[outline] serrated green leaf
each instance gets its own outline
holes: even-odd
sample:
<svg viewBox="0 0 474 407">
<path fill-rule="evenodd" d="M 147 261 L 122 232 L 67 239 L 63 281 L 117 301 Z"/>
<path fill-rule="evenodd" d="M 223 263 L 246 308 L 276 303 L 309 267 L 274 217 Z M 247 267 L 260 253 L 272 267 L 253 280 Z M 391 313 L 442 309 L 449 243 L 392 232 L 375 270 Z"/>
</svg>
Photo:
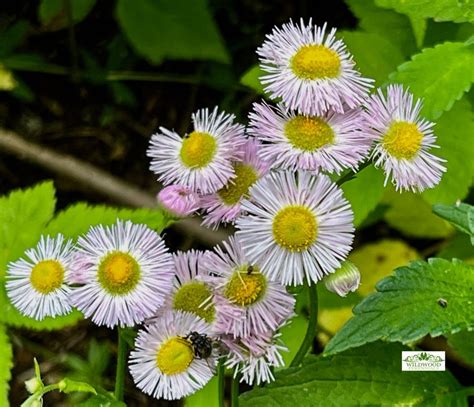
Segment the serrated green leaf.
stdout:
<svg viewBox="0 0 474 407">
<path fill-rule="evenodd" d="M 8 396 L 9 386 L 9 382 L 11 378 L 11 369 L 13 366 L 13 356 L 12 347 L 9 340 L 6 330 L 5 326 L 0 324 L 0 405 L 7 407 L 9 406 Z"/>
<path fill-rule="evenodd" d="M 116 16 L 121 27 L 129 41 L 136 51 L 153 63 L 158 64 L 165 58 L 178 59 L 189 59 L 214 60 L 220 62 L 229 62 L 229 56 L 224 46 L 217 27 L 209 11 L 205 0 L 195 0 L 191 1 L 181 0 L 168 1 L 164 0 L 119 0 L 117 3 Z"/>
<path fill-rule="evenodd" d="M 264 94 L 264 89 L 260 81 L 260 77 L 265 73 L 260 69 L 259 65 L 254 65 L 245 72 L 240 79 L 240 83 L 256 91 L 257 94 Z"/>
<path fill-rule="evenodd" d="M 461 42 L 446 42 L 431 48 L 426 48 L 420 53 L 413 56 L 412 60 L 401 65 L 397 69 L 390 77 L 393 82 L 405 84 L 416 97 L 424 98 L 422 114 L 430 120 L 434 120 L 440 117 L 443 112 L 451 109 L 455 101 L 460 99 L 464 93 L 468 92 L 474 79 L 474 71 L 472 67 L 474 63 L 474 49 Z"/>
<path fill-rule="evenodd" d="M 409 193 L 397 193 L 392 188 L 387 190 L 383 198 L 382 202 L 389 205 L 389 209 L 385 212 L 384 218 L 389 225 L 407 236 L 416 237 L 433 238 L 431 239 L 447 237 L 452 234 L 453 230 L 452 226 L 432 213 L 431 206 L 419 194 Z"/>
<path fill-rule="evenodd" d="M 68 26 L 68 18 L 65 6 L 65 0 L 42 0 L 39 6 L 38 13 L 38 17 L 45 30 L 50 31 L 54 31 L 62 29 Z M 77 23 L 83 20 L 90 12 L 96 3 L 96 0 L 68 0 L 70 3 L 73 23 Z"/>
<path fill-rule="evenodd" d="M 448 343 L 462 359 L 463 361 L 472 366 L 474 366 L 474 331 L 462 331 L 448 336 Z"/>
<path fill-rule="evenodd" d="M 432 18 L 436 21 L 472 22 L 474 22 L 474 4 L 472 1 L 446 0 L 409 0 L 375 0 L 377 5 L 382 7 L 391 8 L 400 13 L 416 16 L 422 18 Z"/>
<path fill-rule="evenodd" d="M 184 407 L 219 407 L 218 392 L 218 377 L 214 377 L 207 383 L 205 387 L 199 390 L 190 396 L 186 397 L 184 401 Z"/>
<path fill-rule="evenodd" d="M 44 231 L 45 234 L 54 235 L 60 233 L 69 238 L 76 238 L 80 235 L 86 233 L 90 227 L 100 224 L 105 225 L 113 225 L 118 219 L 129 220 L 137 224 L 145 224 L 159 233 L 170 223 L 170 219 L 162 210 L 142 209 L 123 209 L 110 207 L 103 205 L 92 206 L 85 203 L 78 203 L 66 209 L 58 214 L 47 226 Z"/>
<path fill-rule="evenodd" d="M 341 186 L 344 192 L 344 196 L 349 200 L 354 214 L 354 222 L 355 226 L 359 226 L 373 209 L 375 208 L 382 198 L 384 191 L 384 176 L 383 172 L 371 165 L 358 172 L 355 178 L 345 183 Z M 362 189 L 365 193 L 360 193 Z"/>
<path fill-rule="evenodd" d="M 461 330 L 474 328 L 474 301 L 472 290 L 474 283 L 474 267 L 457 260 L 450 261 L 434 258 L 427 261 L 415 261 L 405 267 L 397 268 L 394 275 L 386 278 L 377 284 L 377 292 L 367 297 L 353 309 L 354 317 L 334 336 L 325 349 L 325 354 L 332 354 L 382 339 L 391 342 L 411 343 L 429 335 L 433 337 L 454 333 Z M 440 304 L 440 298 L 446 302 L 446 307 Z"/>
<path fill-rule="evenodd" d="M 387 81 L 389 74 L 393 72 L 399 64 L 400 64 L 406 59 L 397 45 L 392 43 L 384 37 L 377 34 L 358 31 L 341 31 L 338 36 L 342 38 L 346 44 L 349 50 L 353 54 L 358 70 L 365 76 L 375 79 L 376 84 L 380 85 Z"/>
<path fill-rule="evenodd" d="M 469 235 L 471 239 L 472 244 L 474 244 L 474 206 L 462 203 L 451 205 L 452 206 L 438 204 L 433 206 L 433 212 L 452 223 L 457 229 Z"/>
<path fill-rule="evenodd" d="M 438 138 L 437 142 L 440 148 L 432 152 L 446 160 L 445 165 L 447 169 L 440 182 L 435 188 L 427 190 L 422 193 L 424 199 L 433 204 L 438 203 L 451 204 L 466 197 L 469 191 L 474 175 L 474 160 L 467 158 L 474 156 L 474 115 L 470 104 L 466 98 L 456 103 L 450 111 L 442 115 L 435 127 L 435 133 Z"/>
<path fill-rule="evenodd" d="M 58 383 L 59 389 L 62 393 L 82 392 L 91 393 L 97 395 L 96 389 L 89 384 L 85 382 L 77 381 L 65 377 Z"/>
<path fill-rule="evenodd" d="M 411 29 L 411 25 L 408 17 L 390 10 L 380 8 L 375 5 L 373 0 L 345 0 L 350 9 L 359 20 L 359 28 L 364 31 L 384 37 L 387 41 L 391 42 L 398 47 L 405 57 L 410 56 L 416 49 L 415 39 Z"/>
<path fill-rule="evenodd" d="M 241 407 L 268 407 L 313 406 L 337 407 L 346 406 L 412 406 L 416 405 L 464 407 L 467 402 L 468 390 L 464 389 L 449 372 L 413 372 L 407 373 L 401 371 L 401 352 L 406 349 L 398 344 L 388 344 L 376 343 L 329 357 L 319 357 L 311 356 L 306 358 L 301 368 L 291 368 L 276 373 L 276 381 L 262 388 L 257 388 L 241 395 L 240 400 Z"/>
</svg>

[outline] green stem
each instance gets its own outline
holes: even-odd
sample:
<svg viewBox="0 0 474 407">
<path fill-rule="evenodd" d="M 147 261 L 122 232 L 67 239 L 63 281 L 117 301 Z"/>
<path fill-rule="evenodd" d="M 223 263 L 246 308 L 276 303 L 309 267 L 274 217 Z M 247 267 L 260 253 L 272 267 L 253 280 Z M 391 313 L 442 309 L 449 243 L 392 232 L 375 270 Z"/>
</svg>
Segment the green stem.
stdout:
<svg viewBox="0 0 474 407">
<path fill-rule="evenodd" d="M 301 345 L 297 353 L 291 363 L 289 367 L 294 367 L 300 365 L 308 351 L 312 346 L 316 333 L 318 317 L 318 301 L 316 284 L 308 285 L 309 297 L 309 318 L 307 330 L 305 336 Z"/>
<path fill-rule="evenodd" d="M 231 406 L 234 407 L 239 407 L 239 389 L 240 375 L 238 374 L 232 379 L 231 394 Z"/>
<path fill-rule="evenodd" d="M 114 394 L 117 401 L 123 401 L 124 389 L 125 372 L 127 351 L 127 343 L 123 337 L 121 328 L 118 328 L 118 348 L 117 352 L 116 373 L 115 390 Z"/>
<path fill-rule="evenodd" d="M 218 368 L 218 403 L 219 407 L 224 407 L 225 405 L 225 370 L 224 361 L 222 357 L 219 361 Z"/>
</svg>

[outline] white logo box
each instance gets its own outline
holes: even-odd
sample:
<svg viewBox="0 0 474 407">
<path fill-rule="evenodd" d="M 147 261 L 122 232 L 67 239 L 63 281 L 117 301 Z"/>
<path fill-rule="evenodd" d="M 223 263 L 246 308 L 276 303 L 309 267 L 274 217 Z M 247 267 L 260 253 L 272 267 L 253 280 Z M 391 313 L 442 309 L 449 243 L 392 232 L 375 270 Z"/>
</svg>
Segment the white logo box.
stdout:
<svg viewBox="0 0 474 407">
<path fill-rule="evenodd" d="M 445 371 L 445 351 L 402 351 L 402 371 Z"/>
</svg>

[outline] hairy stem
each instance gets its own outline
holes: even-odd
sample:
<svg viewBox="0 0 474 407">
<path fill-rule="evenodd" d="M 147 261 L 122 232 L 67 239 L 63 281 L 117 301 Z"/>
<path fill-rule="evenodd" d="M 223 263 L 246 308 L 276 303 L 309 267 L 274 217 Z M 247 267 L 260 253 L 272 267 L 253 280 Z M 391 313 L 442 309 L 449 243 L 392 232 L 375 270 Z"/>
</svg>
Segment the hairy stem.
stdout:
<svg viewBox="0 0 474 407">
<path fill-rule="evenodd" d="M 291 363 L 289 367 L 294 367 L 300 365 L 308 351 L 311 348 L 316 334 L 318 317 L 318 304 L 317 289 L 316 284 L 308 285 L 309 297 L 309 318 L 307 330 L 303 341 L 297 353 Z"/>
<path fill-rule="evenodd" d="M 123 337 L 121 328 L 118 328 L 118 346 L 116 368 L 116 374 L 115 389 L 114 393 L 117 401 L 123 401 L 124 389 L 125 372 L 127 351 L 127 343 Z"/>
<path fill-rule="evenodd" d="M 219 407 L 225 407 L 225 371 L 224 360 L 221 358 L 219 361 L 217 375 L 218 373 L 218 403 Z"/>
<path fill-rule="evenodd" d="M 238 374 L 232 379 L 231 394 L 231 406 L 234 407 L 239 407 L 239 389 L 240 375 Z"/>
</svg>

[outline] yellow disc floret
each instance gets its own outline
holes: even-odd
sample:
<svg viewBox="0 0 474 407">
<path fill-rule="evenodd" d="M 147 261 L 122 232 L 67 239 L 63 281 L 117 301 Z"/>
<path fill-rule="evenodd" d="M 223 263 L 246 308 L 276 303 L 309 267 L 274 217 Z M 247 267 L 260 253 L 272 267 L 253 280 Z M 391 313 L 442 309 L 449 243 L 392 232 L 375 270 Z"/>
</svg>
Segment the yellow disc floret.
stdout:
<svg viewBox="0 0 474 407">
<path fill-rule="evenodd" d="M 242 197 L 246 197 L 249 189 L 258 179 L 257 173 L 253 167 L 249 165 L 241 163 L 233 164 L 236 176 L 229 181 L 227 185 L 218 191 L 218 195 L 226 205 L 233 205 L 239 202 Z"/>
<path fill-rule="evenodd" d="M 267 281 L 264 275 L 260 273 L 257 267 L 253 265 L 251 273 L 247 268 L 240 270 L 236 270 L 225 287 L 224 294 L 230 301 L 241 306 L 248 306 L 258 301 L 264 295 L 267 285 Z"/>
<path fill-rule="evenodd" d="M 292 71 L 298 78 L 310 80 L 329 78 L 334 78 L 338 76 L 340 72 L 341 62 L 340 58 L 337 52 L 323 45 L 306 45 L 299 49 L 296 54 L 292 57 L 290 64 Z"/>
<path fill-rule="evenodd" d="M 405 159 L 410 160 L 417 154 L 420 149 L 423 136 L 416 124 L 403 121 L 396 121 L 391 124 L 387 132 L 384 136 L 382 142 L 383 146 L 388 153 L 392 156 L 399 159 Z"/>
<path fill-rule="evenodd" d="M 282 247 L 291 251 L 295 251 L 299 252 L 308 249 L 316 240 L 318 227 L 316 217 L 309 209 L 303 206 L 289 206 L 280 210 L 276 215 L 273 221 L 273 235 L 277 243 Z"/>
<path fill-rule="evenodd" d="M 173 302 L 173 309 L 191 312 L 210 323 L 214 320 L 215 310 L 213 303 L 209 300 L 212 294 L 210 289 L 204 282 L 192 281 L 181 286 L 174 295 Z"/>
<path fill-rule="evenodd" d="M 124 252 L 116 251 L 110 253 L 103 258 L 100 263 L 98 273 L 98 279 L 103 288 L 110 293 L 116 295 L 121 295 L 126 294 L 135 288 L 140 278 L 140 268 L 137 262 L 130 254 Z"/>
<path fill-rule="evenodd" d="M 181 160 L 187 168 L 200 168 L 204 167 L 210 163 L 214 157 L 217 147 L 216 139 L 208 133 L 194 131 L 187 136 L 183 141 L 180 153 Z"/>
<path fill-rule="evenodd" d="M 39 292 L 43 294 L 47 294 L 61 287 L 64 279 L 64 269 L 62 265 L 56 260 L 42 260 L 36 264 L 33 268 L 31 272 L 30 281 L 33 287 Z"/>
<path fill-rule="evenodd" d="M 187 340 L 181 337 L 176 336 L 169 339 L 161 345 L 157 353 L 156 362 L 158 368 L 166 375 L 173 375 L 181 373 L 187 370 L 187 369 L 194 359 L 194 351 L 191 343 Z"/>
<path fill-rule="evenodd" d="M 284 133 L 290 143 L 295 147 L 304 151 L 312 152 L 326 145 L 334 143 L 334 132 L 327 122 L 318 117 L 304 116 L 299 115 L 286 122 L 284 129 Z"/>
</svg>

